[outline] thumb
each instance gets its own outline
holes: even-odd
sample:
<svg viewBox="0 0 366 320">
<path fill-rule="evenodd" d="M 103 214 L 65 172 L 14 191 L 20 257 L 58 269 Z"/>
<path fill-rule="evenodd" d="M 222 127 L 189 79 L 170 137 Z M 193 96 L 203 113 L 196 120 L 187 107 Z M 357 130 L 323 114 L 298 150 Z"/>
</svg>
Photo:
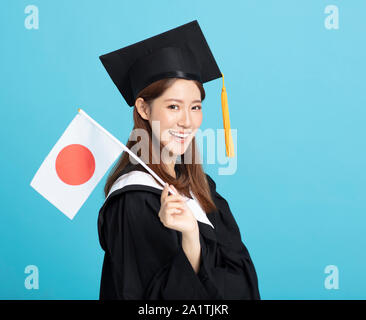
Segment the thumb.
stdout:
<svg viewBox="0 0 366 320">
<path fill-rule="evenodd" d="M 168 195 L 168 185 L 169 184 L 165 183 L 164 188 L 161 195 L 161 203 L 163 203 Z"/>
</svg>

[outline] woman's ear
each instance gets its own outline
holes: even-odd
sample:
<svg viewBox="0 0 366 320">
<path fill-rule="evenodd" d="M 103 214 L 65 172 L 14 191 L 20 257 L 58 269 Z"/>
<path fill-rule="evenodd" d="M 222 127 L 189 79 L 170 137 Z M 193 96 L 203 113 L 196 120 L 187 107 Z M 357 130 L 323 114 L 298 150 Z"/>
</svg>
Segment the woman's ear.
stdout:
<svg viewBox="0 0 366 320">
<path fill-rule="evenodd" d="M 137 111 L 143 119 L 148 120 L 149 120 L 150 116 L 150 107 L 145 102 L 143 98 L 139 97 L 140 98 L 136 99 L 135 104 Z"/>
</svg>

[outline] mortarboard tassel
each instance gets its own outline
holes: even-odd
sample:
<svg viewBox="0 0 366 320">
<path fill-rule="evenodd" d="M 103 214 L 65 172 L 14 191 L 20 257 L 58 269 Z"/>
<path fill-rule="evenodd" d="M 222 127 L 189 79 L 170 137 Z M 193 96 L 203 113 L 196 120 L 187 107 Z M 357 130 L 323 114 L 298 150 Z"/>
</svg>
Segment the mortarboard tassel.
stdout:
<svg viewBox="0 0 366 320">
<path fill-rule="evenodd" d="M 222 73 L 223 83 L 223 84 L 221 96 L 222 109 L 223 117 L 223 122 L 225 133 L 225 137 L 226 153 L 227 157 L 234 157 L 234 146 L 232 137 L 231 133 L 230 122 L 228 106 L 228 102 L 226 90 L 224 83 L 224 76 Z"/>
</svg>

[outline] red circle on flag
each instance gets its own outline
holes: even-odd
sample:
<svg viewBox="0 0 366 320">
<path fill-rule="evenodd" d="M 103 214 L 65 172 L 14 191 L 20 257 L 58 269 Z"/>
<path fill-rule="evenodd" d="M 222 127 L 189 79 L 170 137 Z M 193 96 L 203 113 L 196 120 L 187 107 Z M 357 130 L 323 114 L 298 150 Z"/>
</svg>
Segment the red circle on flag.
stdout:
<svg viewBox="0 0 366 320">
<path fill-rule="evenodd" d="M 56 159 L 55 165 L 57 174 L 60 179 L 65 183 L 71 185 L 79 185 L 83 184 L 89 180 L 93 176 L 95 169 L 95 159 L 91 151 L 86 147 L 82 145 L 78 144 L 72 144 L 63 148 L 59 153 Z"/>
</svg>

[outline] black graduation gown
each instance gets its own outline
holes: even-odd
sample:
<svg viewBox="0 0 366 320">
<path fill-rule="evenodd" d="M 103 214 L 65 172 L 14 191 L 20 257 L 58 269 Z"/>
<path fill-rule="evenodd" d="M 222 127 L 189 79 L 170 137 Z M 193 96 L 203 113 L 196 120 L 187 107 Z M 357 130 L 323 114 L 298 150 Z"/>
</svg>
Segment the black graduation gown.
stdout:
<svg viewBox="0 0 366 320">
<path fill-rule="evenodd" d="M 181 246 L 181 232 L 165 227 L 161 222 L 158 216 L 160 205 L 161 190 L 145 185 L 128 185 L 112 192 L 109 196 L 99 212 L 98 225 L 99 241 L 105 253 L 103 265 L 100 289 L 100 299 L 149 300 L 181 300 L 190 299 L 195 300 L 228 299 L 260 299 L 256 271 L 247 249 L 241 240 L 240 232 L 226 200 L 217 193 L 215 182 L 207 175 L 213 199 L 219 211 L 207 215 L 215 229 L 209 225 L 198 221 L 200 235 L 201 253 L 201 264 L 197 275 L 194 271 Z"/>
</svg>

